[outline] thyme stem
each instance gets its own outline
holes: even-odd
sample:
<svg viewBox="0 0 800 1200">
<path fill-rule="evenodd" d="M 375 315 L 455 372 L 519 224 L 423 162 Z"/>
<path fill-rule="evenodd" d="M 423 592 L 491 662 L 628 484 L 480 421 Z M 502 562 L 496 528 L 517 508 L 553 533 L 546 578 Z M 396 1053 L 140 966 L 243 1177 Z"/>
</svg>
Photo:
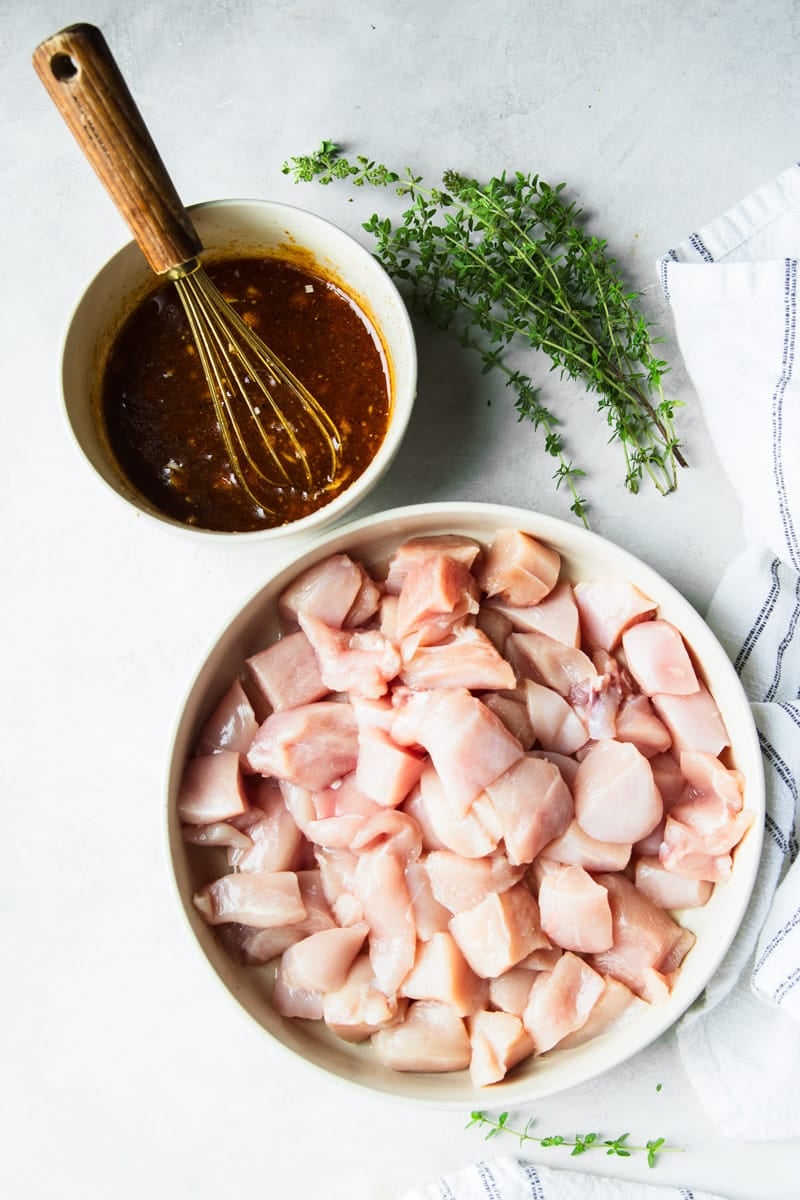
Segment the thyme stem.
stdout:
<svg viewBox="0 0 800 1200">
<path fill-rule="evenodd" d="M 627 1158 L 639 1153 L 646 1154 L 649 1168 L 655 1167 L 659 1154 L 681 1152 L 681 1148 L 667 1145 L 666 1139 L 662 1137 L 648 1140 L 643 1146 L 631 1144 L 628 1140 L 630 1133 L 624 1133 L 614 1138 L 603 1138 L 598 1133 L 576 1134 L 571 1138 L 555 1135 L 540 1137 L 529 1132 L 535 1123 L 532 1117 L 520 1131 L 508 1125 L 509 1112 L 503 1112 L 494 1120 L 481 1111 L 472 1111 L 466 1128 L 477 1126 L 488 1130 L 484 1137 L 487 1141 L 501 1133 L 506 1133 L 518 1139 L 519 1143 L 534 1142 L 545 1148 L 562 1146 L 571 1149 L 571 1156 L 577 1156 L 593 1149 L 604 1150 L 608 1156 Z"/>
</svg>

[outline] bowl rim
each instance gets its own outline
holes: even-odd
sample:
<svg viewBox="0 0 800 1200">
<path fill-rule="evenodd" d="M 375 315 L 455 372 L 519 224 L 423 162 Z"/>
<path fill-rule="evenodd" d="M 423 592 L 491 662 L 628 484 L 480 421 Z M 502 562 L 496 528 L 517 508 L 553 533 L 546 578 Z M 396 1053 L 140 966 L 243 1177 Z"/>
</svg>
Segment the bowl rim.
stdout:
<svg viewBox="0 0 800 1200">
<path fill-rule="evenodd" d="M 326 216 L 298 205 L 266 198 L 238 198 L 232 197 L 196 202 L 185 206 L 189 214 L 229 209 L 254 209 L 303 220 L 339 240 L 380 280 L 394 307 L 392 338 L 381 329 L 387 352 L 395 339 L 401 348 L 408 387 L 392 398 L 392 410 L 386 436 L 367 467 L 351 486 L 328 503 L 294 522 L 254 531 L 224 531 L 191 526 L 159 512 L 137 499 L 134 492 L 127 496 L 98 470 L 85 451 L 72 418 L 68 399 L 67 366 L 82 308 L 93 292 L 101 287 L 103 278 L 139 249 L 134 239 L 129 238 L 105 259 L 73 300 L 61 335 L 58 357 L 60 413 L 75 451 L 93 476 L 130 512 L 159 528 L 200 541 L 228 544 L 275 543 L 332 528 L 366 497 L 390 467 L 404 439 L 416 401 L 418 381 L 418 354 L 414 329 L 407 305 L 396 283 L 381 262 L 359 239 Z M 147 264 L 142 254 L 143 277 L 147 278 Z M 160 277 L 150 271 L 153 282 Z"/>
<path fill-rule="evenodd" d="M 350 1087 L 392 1100 L 440 1110 L 531 1103 L 562 1092 L 605 1074 L 651 1046 L 687 1014 L 713 978 L 738 933 L 750 903 L 760 863 L 766 801 L 764 771 L 757 728 L 744 688 L 716 634 L 678 589 L 641 558 L 599 534 L 556 517 L 508 505 L 465 501 L 436 501 L 383 510 L 330 529 L 301 546 L 290 547 L 288 555 L 270 566 L 266 577 L 234 607 L 198 656 L 170 731 L 162 789 L 163 846 L 174 897 L 182 918 L 181 923 L 204 964 L 235 1008 L 295 1062 Z M 451 522 L 459 533 L 463 524 L 477 518 L 499 528 L 520 522 L 535 536 L 547 542 L 548 535 L 610 554 L 613 566 L 629 564 L 635 572 L 637 585 L 652 579 L 661 609 L 663 597 L 681 609 L 712 651 L 714 671 L 720 670 L 733 695 L 726 708 L 736 704 L 745 718 L 746 734 L 736 741 L 741 757 L 748 756 L 755 768 L 746 778 L 746 805 L 753 810 L 755 818 L 743 841 L 746 851 L 738 860 L 736 903 L 726 915 L 724 935 L 705 948 L 706 957 L 701 979 L 674 1002 L 675 992 L 661 1006 L 651 1009 L 654 1019 L 646 1024 L 645 1034 L 627 1045 L 624 1028 L 569 1050 L 559 1050 L 565 1078 L 554 1086 L 536 1087 L 536 1075 L 517 1079 L 512 1071 L 502 1082 L 479 1089 L 462 1083 L 467 1072 L 452 1073 L 453 1089 L 441 1084 L 437 1094 L 425 1094 L 426 1080 L 447 1080 L 448 1076 L 392 1072 L 382 1067 L 381 1084 L 360 1078 L 358 1070 L 339 1072 L 305 1054 L 289 1037 L 286 1041 L 267 1028 L 229 984 L 202 944 L 176 872 L 175 835 L 172 793 L 176 778 L 176 750 L 189 706 L 214 653 L 218 651 L 236 621 L 256 608 L 264 593 L 273 592 L 326 553 L 345 552 L 336 545 L 398 523 L 431 522 L 444 533 Z M 408 1080 L 422 1080 L 419 1090 L 411 1090 Z M 692 910 L 681 921 L 691 927 Z M 416 536 L 410 528 L 402 536 Z M 233 966 L 232 973 L 246 968 Z"/>
</svg>

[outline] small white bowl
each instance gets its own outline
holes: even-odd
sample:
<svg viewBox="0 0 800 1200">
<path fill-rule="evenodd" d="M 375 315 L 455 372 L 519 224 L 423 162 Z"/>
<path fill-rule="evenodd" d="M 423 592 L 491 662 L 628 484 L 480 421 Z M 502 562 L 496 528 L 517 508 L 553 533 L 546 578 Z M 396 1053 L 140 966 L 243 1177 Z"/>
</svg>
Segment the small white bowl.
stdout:
<svg viewBox="0 0 800 1200">
<path fill-rule="evenodd" d="M 765 803 L 762 759 L 749 704 L 728 657 L 704 621 L 678 591 L 644 563 L 605 539 L 557 519 L 509 507 L 464 503 L 424 505 L 390 511 L 354 522 L 319 539 L 266 581 L 228 623 L 209 652 L 189 690 L 173 737 L 167 784 L 168 847 L 180 901 L 194 938 L 236 1007 L 249 1014 L 260 1027 L 301 1060 L 360 1087 L 419 1104 L 469 1108 L 530 1102 L 578 1085 L 614 1067 L 653 1042 L 681 1016 L 713 976 L 739 928 L 753 888 L 761 849 Z M 736 851 L 731 879 L 715 888 L 706 906 L 684 913 L 681 922 L 695 933 L 697 941 L 683 964 L 670 997 L 612 1031 L 571 1050 L 555 1050 L 520 1064 L 503 1082 L 478 1090 L 467 1074 L 410 1074 L 393 1072 L 379 1065 L 368 1044 L 353 1047 L 326 1030 L 322 1023 L 285 1019 L 274 1010 L 269 1000 L 269 968 L 244 967 L 234 963 L 194 908 L 191 895 L 211 877 L 201 849 L 184 844 L 175 807 L 178 785 L 193 743 L 214 705 L 239 672 L 245 658 L 278 637 L 277 596 L 295 575 L 329 554 L 345 552 L 380 570 L 398 543 L 411 536 L 441 533 L 463 533 L 487 544 L 501 526 L 522 529 L 560 552 L 564 574 L 574 581 L 610 574 L 629 579 L 659 604 L 659 614 L 682 630 L 732 737 L 729 765 L 737 767 L 745 777 L 744 804 L 755 820 Z"/>
<path fill-rule="evenodd" d="M 389 275 L 369 251 L 348 234 L 320 216 L 296 207 L 264 200 L 222 200 L 193 206 L 188 209 L 208 256 L 281 253 L 290 258 L 302 251 L 303 266 L 309 267 L 309 253 L 324 276 L 340 285 L 373 324 L 385 351 L 391 391 L 390 423 L 385 439 L 367 469 L 342 494 L 304 518 L 277 527 L 244 533 L 227 533 L 190 527 L 161 513 L 134 489 L 113 461 L 99 418 L 102 376 L 111 344 L 121 325 L 156 280 L 136 243 L 127 244 L 105 264 L 80 299 L 67 329 L 62 356 L 62 388 L 67 420 L 81 453 L 113 494 L 155 521 L 193 536 L 228 541 L 258 541 L 308 533 L 333 524 L 365 497 L 387 470 L 402 442 L 414 404 L 417 382 L 417 357 L 413 331 L 405 304 Z"/>
</svg>

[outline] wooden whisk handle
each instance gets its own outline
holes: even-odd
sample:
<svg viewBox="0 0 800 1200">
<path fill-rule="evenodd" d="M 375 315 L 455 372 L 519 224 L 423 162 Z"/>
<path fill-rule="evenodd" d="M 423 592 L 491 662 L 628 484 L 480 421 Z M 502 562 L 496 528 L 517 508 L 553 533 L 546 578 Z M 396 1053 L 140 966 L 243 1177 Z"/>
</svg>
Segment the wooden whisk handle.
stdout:
<svg viewBox="0 0 800 1200">
<path fill-rule="evenodd" d="M 121 73 L 100 30 L 86 23 L 71 26 L 43 41 L 33 53 L 33 65 L 71 131 L 123 217 L 153 270 L 159 275 L 192 259 L 203 246 L 181 201 Z"/>
</svg>

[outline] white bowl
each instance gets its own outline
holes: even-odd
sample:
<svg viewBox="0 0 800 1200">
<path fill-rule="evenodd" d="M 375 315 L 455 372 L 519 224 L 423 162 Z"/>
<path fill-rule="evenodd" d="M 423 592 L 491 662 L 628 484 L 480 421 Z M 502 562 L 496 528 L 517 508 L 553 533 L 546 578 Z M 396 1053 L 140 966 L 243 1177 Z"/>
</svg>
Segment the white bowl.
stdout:
<svg viewBox="0 0 800 1200">
<path fill-rule="evenodd" d="M 716 971 L 736 933 L 748 904 L 760 856 L 764 811 L 764 783 L 759 745 L 748 702 L 728 657 L 703 620 L 677 590 L 641 561 L 600 537 L 557 519 L 507 507 L 453 502 L 398 509 L 357 521 L 316 541 L 265 582 L 229 622 L 209 652 L 189 690 L 174 733 L 167 785 L 167 813 L 169 852 L 182 907 L 197 943 L 236 1007 L 250 1015 L 260 1028 L 303 1061 L 357 1086 L 412 1102 L 464 1108 L 529 1102 L 575 1086 L 615 1066 L 653 1042 L 687 1009 Z M 572 1050 L 555 1050 L 521 1064 L 503 1082 L 477 1090 L 466 1074 L 410 1074 L 393 1072 L 380 1066 L 369 1045 L 352 1046 L 326 1031 L 322 1023 L 284 1019 L 271 1007 L 267 968 L 242 967 L 232 961 L 193 907 L 192 893 L 210 878 L 199 848 L 184 845 L 176 812 L 176 795 L 183 768 L 201 726 L 248 656 L 279 635 L 276 602 L 281 591 L 298 572 L 331 553 L 347 552 L 371 565 L 385 564 L 396 545 L 410 536 L 450 532 L 465 534 L 487 543 L 499 527 L 518 527 L 554 547 L 562 556 L 562 570 L 574 581 L 609 573 L 629 579 L 659 604 L 660 614 L 681 629 L 719 708 L 732 740 L 730 760 L 745 776 L 744 807 L 754 815 L 753 825 L 736 851 L 730 881 L 716 887 L 706 906 L 683 914 L 682 923 L 694 931 L 697 941 L 684 962 L 670 997 L 615 1030 Z"/>
<path fill-rule="evenodd" d="M 416 394 L 417 360 L 413 331 L 405 304 L 387 272 L 364 246 L 324 218 L 296 207 L 263 200 L 222 200 L 193 206 L 188 209 L 208 255 L 276 253 L 290 258 L 302 251 L 303 266 L 309 267 L 309 253 L 323 275 L 339 284 L 372 322 L 384 346 L 391 390 L 390 424 L 385 439 L 367 469 L 342 494 L 304 518 L 277 527 L 245 533 L 226 533 L 194 528 L 162 514 L 131 486 L 114 462 L 99 420 L 101 381 L 110 346 L 122 323 L 156 280 L 136 243 L 129 243 L 108 261 L 82 295 L 67 329 L 62 356 L 62 390 L 67 419 L 81 453 L 113 494 L 155 521 L 194 536 L 235 542 L 278 539 L 319 530 L 337 521 L 365 497 L 383 475 L 397 453 L 410 418 Z"/>
</svg>

